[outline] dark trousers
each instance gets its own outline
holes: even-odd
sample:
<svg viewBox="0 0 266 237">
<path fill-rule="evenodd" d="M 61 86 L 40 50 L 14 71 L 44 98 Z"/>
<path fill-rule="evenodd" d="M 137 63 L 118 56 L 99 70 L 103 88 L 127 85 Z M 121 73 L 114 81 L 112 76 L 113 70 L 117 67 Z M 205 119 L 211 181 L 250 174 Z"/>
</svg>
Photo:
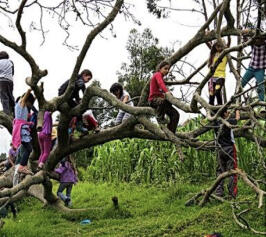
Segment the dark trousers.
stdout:
<svg viewBox="0 0 266 237">
<path fill-rule="evenodd" d="M 66 201 L 67 198 L 71 199 L 71 193 L 73 185 L 73 183 L 60 183 L 59 187 L 57 191 L 57 196 L 61 198 L 64 201 Z M 63 192 L 66 188 L 66 195 L 63 194 Z"/>
<path fill-rule="evenodd" d="M 21 164 L 19 165 L 25 166 L 27 165 L 30 154 L 32 150 L 32 146 L 30 142 L 26 143 L 28 142 L 22 142 L 19 148 L 18 155 L 16 162 L 16 164 Z"/>
<path fill-rule="evenodd" d="M 78 104 L 79 103 L 72 99 L 68 100 L 67 102 L 70 108 L 73 108 L 77 106 Z M 82 122 L 82 115 L 78 115 L 77 118 L 77 122 L 81 122 L 80 121 Z"/>
<path fill-rule="evenodd" d="M 173 107 L 171 103 L 163 98 L 160 97 L 154 98 L 150 102 L 150 106 L 154 108 L 158 114 L 158 116 L 162 118 L 163 119 L 166 113 L 170 118 L 170 122 L 167 127 L 168 127 L 168 129 L 174 133 L 176 132 L 176 130 L 179 120 L 180 115 L 179 114 L 177 110 Z"/>
<path fill-rule="evenodd" d="M 2 104 L 3 110 L 6 114 L 10 115 L 14 114 L 15 101 L 13 95 L 13 82 L 11 81 L 1 81 L 0 79 L 0 99 Z"/>
<path fill-rule="evenodd" d="M 237 160 L 235 144 L 231 146 L 225 146 L 219 149 L 217 159 L 217 163 L 218 165 L 216 171 L 216 175 L 218 176 L 224 172 L 228 171 L 228 170 L 237 168 Z M 229 195 L 235 198 L 237 194 L 237 175 L 234 175 L 229 177 L 229 181 L 228 186 Z M 216 191 L 216 195 L 221 196 L 225 195 L 224 194 L 224 180 L 222 180 L 217 187 Z"/>
<path fill-rule="evenodd" d="M 210 105 L 214 105 L 214 101 L 216 97 L 217 101 L 218 106 L 223 104 L 222 95 L 222 89 L 224 85 L 224 78 L 211 78 L 209 82 L 209 103 Z"/>
<path fill-rule="evenodd" d="M 16 217 L 17 213 L 15 206 L 13 203 L 8 203 L 10 204 L 7 204 L 6 208 L 7 206 L 7 210 L 9 207 L 12 213 L 14 218 Z"/>
</svg>

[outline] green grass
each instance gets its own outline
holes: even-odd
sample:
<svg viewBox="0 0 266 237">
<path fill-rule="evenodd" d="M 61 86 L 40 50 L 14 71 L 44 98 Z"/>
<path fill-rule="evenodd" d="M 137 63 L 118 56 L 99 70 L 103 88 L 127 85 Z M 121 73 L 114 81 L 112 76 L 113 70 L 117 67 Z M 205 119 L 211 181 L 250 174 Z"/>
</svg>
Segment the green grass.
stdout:
<svg viewBox="0 0 266 237">
<path fill-rule="evenodd" d="M 203 208 L 197 206 L 185 207 L 185 202 L 195 193 L 210 184 L 210 180 L 205 184 L 191 184 L 185 183 L 172 185 L 158 186 L 157 187 L 149 185 L 143 186 L 124 183 L 116 184 L 102 184 L 80 183 L 73 188 L 72 196 L 73 200 L 73 208 L 90 208 L 87 214 L 71 216 L 62 215 L 53 209 L 46 208 L 42 208 L 42 204 L 36 200 L 31 198 L 26 199 L 19 205 L 20 211 L 16 220 L 14 220 L 10 217 L 3 220 L 6 222 L 0 233 L 0 236 L 14 237 L 19 236 L 31 237 L 40 236 L 118 236 L 183 236 L 202 237 L 206 234 L 212 233 L 216 231 L 222 233 L 224 237 L 228 237 L 235 236 L 240 237 L 253 236 L 251 232 L 239 228 L 234 222 L 232 218 L 230 205 L 213 201 Z M 249 214 L 248 219 L 252 226 L 263 231 L 263 210 Z M 254 195 L 240 181 L 239 194 L 239 200 L 254 200 Z M 119 209 L 114 209 L 111 199 L 113 196 L 117 196 L 119 200 Z M 91 219 L 93 223 L 86 225 L 81 225 L 79 221 L 86 218 Z"/>
</svg>

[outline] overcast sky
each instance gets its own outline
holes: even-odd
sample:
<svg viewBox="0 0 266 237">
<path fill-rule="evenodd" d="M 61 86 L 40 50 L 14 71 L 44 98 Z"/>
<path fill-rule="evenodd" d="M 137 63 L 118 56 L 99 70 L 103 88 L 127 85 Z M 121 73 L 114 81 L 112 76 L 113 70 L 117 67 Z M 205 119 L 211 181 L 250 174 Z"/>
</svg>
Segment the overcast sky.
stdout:
<svg viewBox="0 0 266 237">
<path fill-rule="evenodd" d="M 94 79 L 99 80 L 103 88 L 109 89 L 110 85 L 117 80 L 116 72 L 120 69 L 122 62 L 126 62 L 128 56 L 125 47 L 131 29 L 136 28 L 140 33 L 147 27 L 151 29 L 154 36 L 158 38 L 161 46 L 166 47 L 174 44 L 176 50 L 190 39 L 204 22 L 203 16 L 197 13 L 176 11 L 170 14 L 167 19 L 158 19 L 154 16 L 148 13 L 145 6 L 146 1 L 140 0 L 137 1 L 129 0 L 127 2 L 134 2 L 135 8 L 130 9 L 142 24 L 140 27 L 129 20 L 126 21 L 124 17 L 120 15 L 113 21 L 114 31 L 117 37 L 113 37 L 108 28 L 103 33 L 103 37 L 98 36 L 93 42 L 82 65 L 82 69 L 89 68 L 93 73 Z M 43 79 L 46 99 L 50 99 L 57 95 L 58 89 L 61 84 L 70 77 L 75 61 L 79 51 L 71 51 L 67 47 L 62 45 L 65 35 L 57 26 L 55 22 L 47 21 L 43 28 L 49 24 L 49 32 L 46 37 L 46 41 L 43 46 L 40 46 L 42 39 L 40 33 L 36 31 L 27 32 L 28 40 L 28 50 L 36 60 L 41 69 L 48 69 L 48 75 Z M 26 91 L 27 87 L 24 80 L 28 76 L 30 76 L 30 69 L 23 59 L 12 50 L 7 48 L 0 44 L 0 49 L 8 52 L 15 65 L 14 86 L 14 96 L 17 97 Z M 208 58 L 209 50 L 204 44 L 193 51 L 189 56 L 189 61 L 195 66 L 200 65 L 204 60 Z M 72 30 L 71 42 L 75 45 L 81 46 L 83 43 L 88 30 L 80 27 L 77 27 Z M 0 153 L 7 151 L 11 138 L 9 134 L 4 129 L 0 129 Z M 20 42 L 16 30 L 0 24 L 0 33 L 18 42 Z M 174 8 L 190 9 L 194 7 L 194 2 L 190 0 L 184 1 L 175 1 Z M 229 98 L 233 93 L 234 85 L 234 79 L 226 80 L 226 87 Z M 25 11 L 22 23 L 26 25 L 30 22 L 34 11 L 31 11 L 30 19 L 26 14 L 30 12 Z M 189 115 L 181 114 L 181 122 L 187 119 Z M 203 95 L 207 96 L 206 86 Z M 175 90 L 177 97 L 179 90 Z M 1 23 L 4 18 L 1 16 Z M 27 27 L 25 30 L 30 31 Z M 180 43 L 173 44 L 178 41 Z M 36 10 L 35 14 L 39 13 Z M 178 80 L 179 75 L 176 75 Z M 199 76 L 199 79 L 203 78 Z"/>
</svg>

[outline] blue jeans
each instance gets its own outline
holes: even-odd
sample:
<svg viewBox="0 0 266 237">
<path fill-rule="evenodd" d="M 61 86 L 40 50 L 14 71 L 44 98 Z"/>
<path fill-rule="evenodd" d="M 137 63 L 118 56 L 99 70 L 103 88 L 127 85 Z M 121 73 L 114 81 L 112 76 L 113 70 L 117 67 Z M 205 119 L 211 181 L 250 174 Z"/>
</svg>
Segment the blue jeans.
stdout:
<svg viewBox="0 0 266 237">
<path fill-rule="evenodd" d="M 27 165 L 30 154 L 32 151 L 32 147 L 30 142 L 21 142 L 21 145 L 19 146 L 18 153 L 16 160 L 16 164 L 21 164 L 19 165 L 25 166 Z"/>
<path fill-rule="evenodd" d="M 249 67 L 246 71 L 241 82 L 242 87 L 244 88 L 247 83 L 254 77 L 255 77 L 257 84 L 261 83 L 258 87 L 257 86 L 257 91 L 259 98 L 260 101 L 264 101 L 264 92 L 265 88 L 264 83 L 262 83 L 264 81 L 264 75 L 265 69 L 254 69 L 251 67 Z"/>
<path fill-rule="evenodd" d="M 59 187 L 57 191 L 57 196 L 59 197 L 65 202 L 67 198 L 71 199 L 71 193 L 73 185 L 73 183 L 60 183 Z M 63 194 L 63 192 L 66 188 L 66 195 Z"/>
</svg>

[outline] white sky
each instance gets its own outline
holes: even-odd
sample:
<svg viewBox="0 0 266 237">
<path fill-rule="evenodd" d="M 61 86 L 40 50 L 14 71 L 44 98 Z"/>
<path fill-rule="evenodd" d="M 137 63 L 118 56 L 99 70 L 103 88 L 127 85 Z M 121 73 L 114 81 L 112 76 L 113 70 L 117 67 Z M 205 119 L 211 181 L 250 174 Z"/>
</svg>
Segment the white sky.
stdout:
<svg viewBox="0 0 266 237">
<path fill-rule="evenodd" d="M 116 38 L 112 37 L 108 27 L 103 33 L 104 39 L 99 36 L 94 40 L 88 52 L 81 69 L 89 68 L 93 73 L 94 79 L 99 80 L 105 89 L 109 89 L 110 85 L 117 80 L 116 72 L 120 69 L 122 62 L 126 62 L 128 56 L 125 47 L 131 29 L 136 28 L 140 33 L 147 27 L 151 29 L 154 36 L 158 38 L 161 46 L 170 46 L 177 41 L 181 41 L 181 45 L 175 44 L 176 49 L 183 45 L 195 34 L 199 27 L 204 21 L 203 16 L 197 13 L 179 11 L 171 13 L 169 18 L 165 19 L 158 19 L 154 16 L 148 13 L 145 6 L 146 1 L 140 0 L 126 0 L 137 5 L 131 11 L 143 25 L 139 26 L 119 15 L 113 23 Z M 63 31 L 59 30 L 54 19 L 53 23 L 47 21 L 44 27 L 49 24 L 49 32 L 46 37 L 46 41 L 44 45 L 40 47 L 42 40 L 40 33 L 35 31 L 27 33 L 28 50 L 37 61 L 41 69 L 48 69 L 48 74 L 44 79 L 45 96 L 48 100 L 57 95 L 59 86 L 70 77 L 78 52 L 79 51 L 70 51 L 67 47 L 62 45 L 65 35 Z M 0 44 L 0 50 L 6 50 L 9 54 L 15 65 L 14 86 L 14 96 L 15 98 L 25 92 L 27 89 L 25 82 L 25 78 L 30 75 L 30 69 L 22 57 L 18 56 L 14 51 Z M 189 60 L 195 66 L 199 65 L 208 58 L 209 50 L 204 44 L 193 51 L 189 56 Z M 77 27 L 73 30 L 74 34 L 70 37 L 74 45 L 82 45 L 88 32 L 87 28 Z M 7 152 L 11 138 L 5 129 L 0 129 L 0 153 Z M 16 30 L 0 24 L 0 33 L 18 42 L 20 42 Z M 191 9 L 195 4 L 190 0 L 183 1 L 179 0 L 172 6 L 176 8 Z M 227 78 L 226 83 L 228 98 L 232 95 L 235 83 L 233 78 Z M 26 25 L 30 22 L 32 14 L 26 15 L 30 12 L 25 11 L 22 23 Z M 189 115 L 181 114 L 181 122 L 187 119 Z M 203 95 L 207 96 L 206 86 Z M 186 25 L 194 26 L 188 28 Z M 24 28 L 27 32 L 29 28 Z M 180 76 L 176 75 L 178 80 Z M 199 79 L 203 78 L 199 76 Z"/>
</svg>

